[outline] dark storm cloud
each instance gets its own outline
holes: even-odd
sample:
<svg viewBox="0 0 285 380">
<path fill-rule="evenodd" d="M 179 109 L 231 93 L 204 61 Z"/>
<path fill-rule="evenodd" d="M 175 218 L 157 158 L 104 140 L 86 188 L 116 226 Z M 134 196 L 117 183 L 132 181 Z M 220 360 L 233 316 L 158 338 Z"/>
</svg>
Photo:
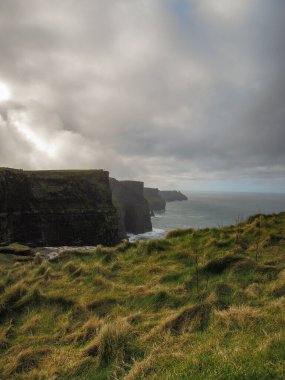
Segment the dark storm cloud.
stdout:
<svg viewBox="0 0 285 380">
<path fill-rule="evenodd" d="M 7 83 L 12 90 L 12 101 L 0 104 L 0 165 L 33 168 L 102 167 L 111 171 L 112 176 L 145 179 L 149 184 L 162 183 L 189 183 L 196 179 L 270 179 L 279 183 L 285 176 L 284 124 L 285 118 L 285 78 L 284 74 L 285 50 L 285 4 L 283 0 L 194 0 L 114 0 L 104 1 L 82 0 L 45 1 L 41 0 L 1 0 L 0 5 L 0 81 Z"/>
</svg>

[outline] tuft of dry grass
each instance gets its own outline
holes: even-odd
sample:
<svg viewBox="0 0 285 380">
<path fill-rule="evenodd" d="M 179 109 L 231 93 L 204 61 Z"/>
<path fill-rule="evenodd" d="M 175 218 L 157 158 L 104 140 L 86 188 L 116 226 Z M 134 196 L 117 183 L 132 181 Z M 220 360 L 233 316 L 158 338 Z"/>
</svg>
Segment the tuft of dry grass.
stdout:
<svg viewBox="0 0 285 380">
<path fill-rule="evenodd" d="M 44 281 L 46 282 L 53 278 L 55 278 L 55 276 L 51 267 L 48 267 L 45 272 L 44 275 Z"/>
<path fill-rule="evenodd" d="M 118 252 L 124 252 L 129 249 L 132 245 L 133 244 L 129 242 L 129 240 L 125 239 L 127 240 L 123 240 L 123 242 L 122 242 L 115 247 L 115 251 Z"/>
<path fill-rule="evenodd" d="M 285 270 L 282 270 L 278 275 L 278 276 L 277 280 L 273 283 L 271 287 L 270 287 L 272 295 L 275 297 L 281 297 L 285 296 Z"/>
<path fill-rule="evenodd" d="M 87 303 L 86 306 L 87 309 L 91 311 L 95 311 L 97 314 L 102 316 L 106 314 L 110 309 L 112 306 L 119 303 L 119 300 L 116 298 L 112 296 L 104 295 L 106 296 L 99 297 L 92 301 Z"/>
<path fill-rule="evenodd" d="M 145 316 L 144 315 L 141 311 L 133 313 L 132 313 L 122 319 L 124 320 L 128 323 L 132 325 L 134 325 L 142 321 L 143 320 Z"/>
<path fill-rule="evenodd" d="M 102 258 L 102 262 L 105 263 L 109 263 L 117 259 L 116 248 L 117 247 L 105 247 L 101 245 L 97 245 L 95 249 L 95 252 L 98 256 Z"/>
<path fill-rule="evenodd" d="M 81 264 L 75 265 L 72 261 L 68 261 L 63 268 L 66 271 L 73 277 L 79 277 L 86 274 L 87 272 L 87 267 Z"/>
<path fill-rule="evenodd" d="M 187 332 L 200 331 L 205 330 L 208 326 L 210 318 L 211 312 L 212 307 L 210 303 L 195 304 L 184 308 L 178 312 L 173 314 L 165 319 L 148 334 L 144 339 L 148 340 L 148 339 L 153 337 L 162 332 L 170 332 L 174 334 L 179 334 Z"/>
<path fill-rule="evenodd" d="M 43 276 L 45 274 L 49 267 L 47 261 L 43 261 L 38 268 L 35 274 L 35 277 L 39 276 Z"/>
<path fill-rule="evenodd" d="M 48 303 L 52 304 L 56 304 L 63 307 L 64 308 L 66 308 L 74 306 L 75 302 L 71 299 L 70 299 L 63 295 L 63 296 L 55 294 L 50 294 L 47 296 L 45 296 L 45 301 Z"/>
<path fill-rule="evenodd" d="M 101 264 L 97 262 L 90 267 L 90 269 L 92 272 L 92 273 L 104 276 L 106 277 L 111 275 L 111 272 Z"/>
<path fill-rule="evenodd" d="M 275 311 L 274 310 L 278 312 L 282 311 L 282 314 L 284 314 L 283 312 L 285 309 L 285 297 L 280 297 L 280 298 L 270 301 L 267 305 L 268 310 L 273 311 Z M 284 316 L 285 318 L 285 315 Z"/>
<path fill-rule="evenodd" d="M 100 255 L 109 254 L 113 253 L 114 249 L 109 247 L 106 247 L 100 244 L 96 246 L 95 250 L 96 254 Z"/>
<path fill-rule="evenodd" d="M 208 325 L 211 311 L 211 305 L 207 303 L 201 303 L 187 307 L 183 309 L 175 315 L 163 322 L 162 327 L 165 330 L 170 330 L 171 332 L 178 333 L 185 331 L 200 331 L 206 329 Z"/>
<path fill-rule="evenodd" d="M 152 372 L 155 368 L 155 364 L 156 364 L 154 356 L 151 354 L 141 361 L 135 361 L 131 368 L 130 372 L 125 376 L 124 376 L 123 380 L 135 380 L 144 378 Z"/>
<path fill-rule="evenodd" d="M 147 289 L 146 286 L 140 285 L 139 286 L 135 286 L 131 291 L 132 293 L 137 294 L 141 294 L 146 293 Z"/>
<path fill-rule="evenodd" d="M 102 320 L 95 316 L 93 316 L 88 319 L 79 330 L 68 336 L 67 336 L 65 340 L 71 342 L 76 342 L 85 343 L 95 336 L 102 327 L 104 322 Z"/>
<path fill-rule="evenodd" d="M 31 252 L 31 248 L 27 246 L 16 243 L 14 243 L 7 246 L 1 246 L 0 249 L 0 253 L 3 253 L 17 255 L 22 255 L 24 256 L 29 255 L 33 252 Z"/>
<path fill-rule="evenodd" d="M 176 229 L 168 232 L 166 236 L 166 239 L 176 238 L 177 237 L 181 237 L 183 236 L 192 234 L 194 231 L 194 230 L 190 228 L 191 229 Z"/>
<path fill-rule="evenodd" d="M 39 325 L 41 319 L 40 316 L 36 315 L 35 315 L 29 319 L 21 326 L 20 331 L 23 333 L 27 333 L 34 334 Z"/>
<path fill-rule="evenodd" d="M 247 296 L 251 298 L 258 298 L 262 296 L 263 290 L 262 284 L 255 283 L 251 283 L 245 290 L 246 297 Z"/>
<path fill-rule="evenodd" d="M 157 274 L 162 273 L 166 270 L 162 267 L 157 265 L 151 264 L 153 265 L 149 265 L 147 269 L 148 273 L 151 274 Z"/>
<path fill-rule="evenodd" d="M 97 336 L 90 344 L 83 349 L 83 355 L 88 356 L 94 356 L 98 357 L 100 365 L 104 366 L 109 364 L 114 361 L 118 363 L 122 363 L 130 361 L 132 354 L 132 343 L 134 336 L 134 332 L 130 324 L 125 320 L 121 319 L 112 323 L 107 323 L 102 327 Z"/>
<path fill-rule="evenodd" d="M 94 364 L 90 358 L 82 358 L 82 356 L 79 352 L 75 350 L 70 347 L 60 347 L 52 350 L 49 354 L 47 360 L 43 359 L 37 367 L 33 368 L 26 373 L 20 374 L 17 375 L 22 379 L 33 380 L 47 380 L 68 379 L 66 378 L 73 379 L 78 378 L 76 374 L 82 374 L 83 367 Z"/>
<path fill-rule="evenodd" d="M 9 339 L 13 334 L 15 330 L 12 324 L 12 322 L 10 322 L 9 326 L 4 328 L 0 330 L 0 349 L 7 349 L 9 345 Z"/>
<path fill-rule="evenodd" d="M 14 304 L 27 294 L 28 289 L 26 285 L 22 282 L 21 282 L 16 283 L 16 284 L 6 288 L 1 298 L 0 303 L 0 316 L 4 315 L 7 312 L 13 308 Z"/>
<path fill-rule="evenodd" d="M 144 255 L 148 255 L 152 254 L 156 252 L 160 252 L 168 250 L 171 246 L 171 242 L 169 240 L 163 239 L 153 239 L 155 240 L 142 241 L 138 242 L 137 245 L 137 249 L 138 253 Z"/>
<path fill-rule="evenodd" d="M 42 264 L 44 260 L 40 253 L 38 252 L 37 252 L 33 260 L 34 265 L 36 265 L 37 266 Z"/>
<path fill-rule="evenodd" d="M 284 240 L 284 236 L 280 234 L 275 234 L 273 233 L 268 236 L 261 242 L 261 246 L 264 248 L 270 246 L 278 244 L 280 241 Z"/>
<path fill-rule="evenodd" d="M 33 369 L 39 365 L 42 358 L 50 353 L 50 349 L 47 347 L 40 348 L 36 347 L 37 348 L 29 348 L 23 350 L 13 357 L 5 367 L 5 375 L 8 377 L 16 373 L 27 372 Z"/>
<path fill-rule="evenodd" d="M 226 310 L 216 310 L 214 313 L 215 321 L 215 325 L 222 328 L 233 329 L 240 329 L 249 328 L 253 326 L 262 321 L 264 317 L 264 313 L 263 313 L 258 309 L 249 306 L 243 305 L 245 306 L 232 306 Z"/>
<path fill-rule="evenodd" d="M 73 274 L 77 269 L 77 266 L 71 261 L 67 262 L 63 267 L 63 270 L 66 270 L 69 274 Z"/>
<path fill-rule="evenodd" d="M 105 276 L 100 275 L 96 275 L 92 280 L 92 284 L 96 287 L 99 287 L 111 290 L 115 287 L 115 285 L 112 281 L 108 280 Z"/>
</svg>

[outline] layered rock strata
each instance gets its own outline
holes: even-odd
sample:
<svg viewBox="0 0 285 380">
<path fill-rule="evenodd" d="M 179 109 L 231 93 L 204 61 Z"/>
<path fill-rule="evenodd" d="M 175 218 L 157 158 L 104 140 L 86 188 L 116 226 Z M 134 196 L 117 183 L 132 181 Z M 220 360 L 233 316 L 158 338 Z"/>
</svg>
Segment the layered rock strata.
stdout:
<svg viewBox="0 0 285 380">
<path fill-rule="evenodd" d="M 120 228 L 120 237 L 124 236 L 126 233 L 141 234 L 152 230 L 151 218 L 150 217 L 150 211 L 148 203 L 144 197 L 143 182 L 135 181 L 119 181 L 113 178 L 110 178 L 110 183 L 112 191 L 112 195 L 113 203 L 117 210 Z"/>
<path fill-rule="evenodd" d="M 165 200 L 161 195 L 159 189 L 155 188 L 146 188 L 145 186 L 144 191 L 144 196 L 146 200 L 147 200 L 152 214 L 155 212 L 153 211 L 158 211 L 165 210 L 166 205 L 166 201 Z"/>
<path fill-rule="evenodd" d="M 119 242 L 117 213 L 112 203 L 108 172 L 100 170 L 34 171 L 26 171 L 2 168 L 0 172 L 0 242 L 10 243 L 15 242 L 40 246 L 52 246 L 71 245 L 75 246 L 104 244 L 105 245 L 112 245 Z"/>
</svg>

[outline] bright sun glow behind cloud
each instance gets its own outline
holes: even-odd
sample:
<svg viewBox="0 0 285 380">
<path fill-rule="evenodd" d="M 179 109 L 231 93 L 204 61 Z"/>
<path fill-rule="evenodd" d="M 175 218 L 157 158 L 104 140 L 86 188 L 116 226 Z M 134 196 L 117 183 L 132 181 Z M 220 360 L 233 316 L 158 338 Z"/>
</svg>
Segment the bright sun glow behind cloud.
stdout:
<svg viewBox="0 0 285 380">
<path fill-rule="evenodd" d="M 1 82 L 0 83 L 0 102 L 3 102 L 9 100 L 11 97 L 11 93 L 9 88 L 5 83 Z"/>
<path fill-rule="evenodd" d="M 50 157 L 54 157 L 56 152 L 56 150 L 54 144 L 48 143 L 43 139 L 39 136 L 26 125 L 23 122 L 19 121 L 14 121 L 14 125 L 19 133 L 29 142 L 33 144 L 37 150 L 45 153 Z"/>
</svg>

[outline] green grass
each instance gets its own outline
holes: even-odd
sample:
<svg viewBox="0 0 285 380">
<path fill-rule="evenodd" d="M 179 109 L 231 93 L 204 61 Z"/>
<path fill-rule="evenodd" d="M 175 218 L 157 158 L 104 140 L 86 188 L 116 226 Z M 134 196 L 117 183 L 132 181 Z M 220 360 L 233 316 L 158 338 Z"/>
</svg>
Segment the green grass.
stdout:
<svg viewBox="0 0 285 380">
<path fill-rule="evenodd" d="M 4 246 L 0 246 L 0 254 L 6 254 L 23 255 L 27 255 L 31 254 L 31 249 L 28 247 L 27 246 L 15 243 L 13 244 L 12 244 Z"/>
<path fill-rule="evenodd" d="M 250 380 L 285 379 L 285 212 L 277 215 L 258 215 L 236 226 L 199 230 L 177 230 L 169 233 L 167 239 L 133 243 L 124 242 L 113 248 L 99 246 L 93 250 L 81 252 L 77 250 L 63 252 L 60 256 L 49 262 L 45 261 L 38 255 L 25 261 L 17 254 L 1 253 L 0 261 L 0 379 L 87 379 L 91 380 L 116 379 L 132 380 L 145 379 L 217 380 L 238 379 Z"/>
</svg>

